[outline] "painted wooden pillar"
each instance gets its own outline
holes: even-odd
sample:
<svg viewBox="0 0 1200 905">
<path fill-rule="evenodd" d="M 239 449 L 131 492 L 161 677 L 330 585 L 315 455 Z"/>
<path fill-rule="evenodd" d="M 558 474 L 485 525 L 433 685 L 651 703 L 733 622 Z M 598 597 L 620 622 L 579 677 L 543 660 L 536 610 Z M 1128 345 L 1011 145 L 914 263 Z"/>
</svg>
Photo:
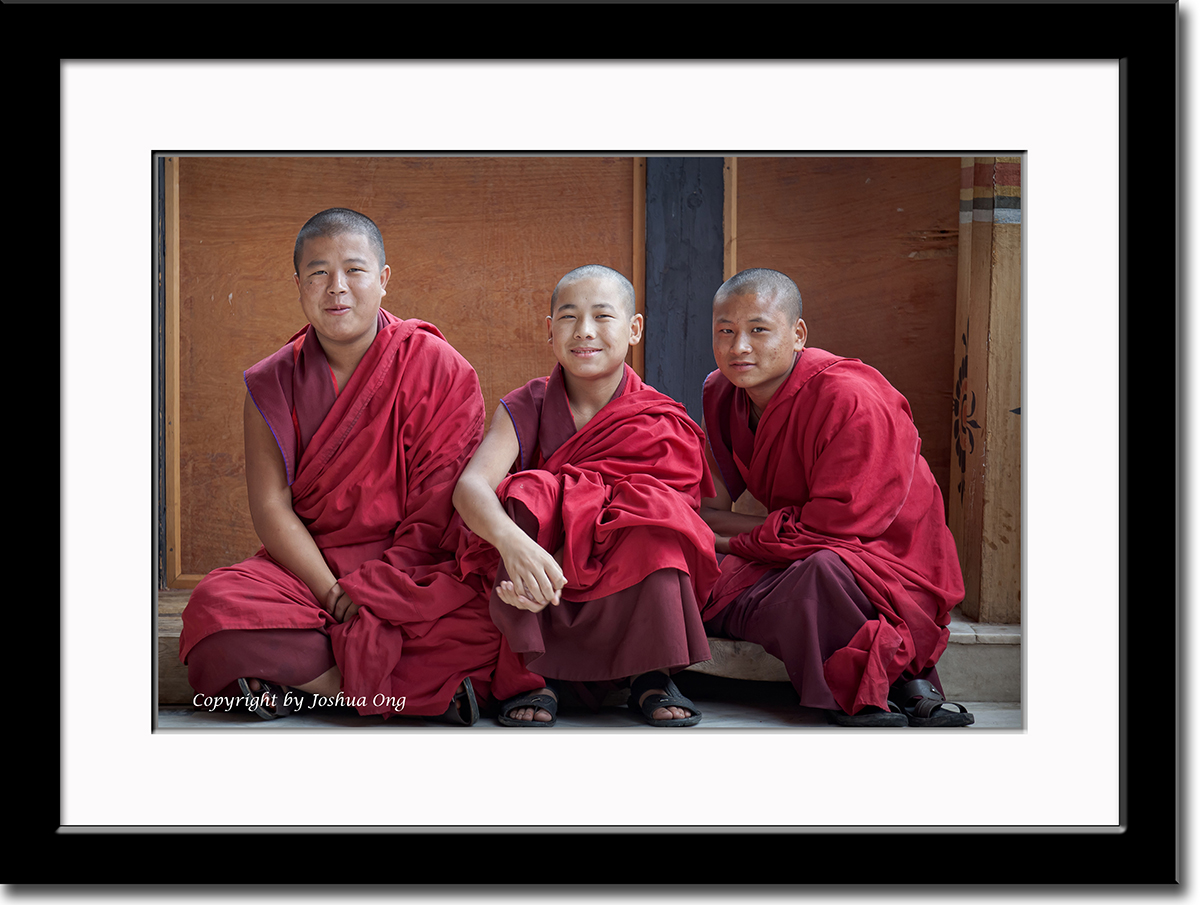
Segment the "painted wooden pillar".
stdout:
<svg viewBox="0 0 1200 905">
<path fill-rule="evenodd" d="M 966 587 L 962 611 L 967 618 L 992 623 L 1021 622 L 1021 252 L 1020 157 L 976 157 L 963 159 L 961 190 L 952 448 L 949 519 L 957 544 Z"/>
<path fill-rule="evenodd" d="M 705 376 L 715 368 L 712 352 L 711 301 L 723 281 L 724 235 L 724 161 L 721 157 L 646 158 L 646 205 L 645 306 L 646 328 L 645 379 L 650 385 L 684 404 L 690 416 L 699 424 L 702 417 L 702 387 Z"/>
</svg>

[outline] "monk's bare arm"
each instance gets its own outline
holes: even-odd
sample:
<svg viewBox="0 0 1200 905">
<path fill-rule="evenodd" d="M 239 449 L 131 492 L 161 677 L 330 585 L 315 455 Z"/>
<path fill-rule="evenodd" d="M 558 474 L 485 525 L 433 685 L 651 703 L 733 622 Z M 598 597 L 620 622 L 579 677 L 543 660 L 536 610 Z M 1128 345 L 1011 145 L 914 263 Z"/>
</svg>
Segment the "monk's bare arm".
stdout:
<svg viewBox="0 0 1200 905">
<path fill-rule="evenodd" d="M 512 588 L 497 588 L 502 600 L 516 607 L 538 611 L 550 604 L 557 605 L 566 582 L 559 562 L 511 520 L 497 497 L 496 490 L 519 455 L 520 449 L 515 429 L 506 408 L 502 405 L 497 408 L 488 432 L 465 469 L 454 491 L 453 503 L 465 523 L 474 533 L 494 546 L 500 554 L 511 582 Z"/>
<path fill-rule="evenodd" d="M 723 480 L 710 448 L 706 442 L 705 447 L 706 456 L 716 490 L 714 497 L 702 499 L 699 514 L 715 534 L 715 553 L 729 553 L 729 537 L 753 530 L 763 523 L 764 518 L 732 511 L 733 502 Z"/>
<path fill-rule="evenodd" d="M 358 609 L 342 591 L 313 538 L 292 508 L 292 497 L 282 456 L 270 429 L 248 393 L 244 408 L 244 425 L 247 489 L 252 520 L 257 534 L 270 556 L 298 577 L 329 612 L 342 622 Z"/>
</svg>

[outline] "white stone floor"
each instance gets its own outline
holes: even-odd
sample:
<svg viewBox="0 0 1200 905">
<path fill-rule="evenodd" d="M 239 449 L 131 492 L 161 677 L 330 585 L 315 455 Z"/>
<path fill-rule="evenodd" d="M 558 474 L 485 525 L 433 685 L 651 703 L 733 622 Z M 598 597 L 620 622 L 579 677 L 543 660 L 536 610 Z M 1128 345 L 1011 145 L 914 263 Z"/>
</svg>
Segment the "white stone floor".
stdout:
<svg viewBox="0 0 1200 905">
<path fill-rule="evenodd" d="M 953 729 L 852 729 L 828 724 L 823 711 L 798 707 L 795 691 L 786 683 L 731 680 L 689 672 L 674 677 L 677 684 L 705 715 L 700 725 L 675 731 L 702 731 L 726 729 L 804 730 L 868 732 L 922 731 L 954 732 L 992 730 L 1022 731 L 1023 727 L 1021 704 L 1013 702 L 962 702 L 975 717 L 973 726 Z M 158 712 L 157 731 L 190 730 L 215 731 L 228 729 L 266 731 L 326 730 L 395 731 L 422 729 L 429 731 L 469 731 L 464 728 L 421 718 L 388 719 L 360 716 L 348 709 L 328 708 L 296 713 L 285 719 L 264 721 L 246 712 L 209 712 L 187 706 L 161 706 Z M 565 704 L 560 709 L 557 725 L 549 731 L 660 731 L 650 727 L 625 706 L 606 706 L 598 713 Z M 502 727 L 486 712 L 470 731 L 518 731 Z"/>
</svg>

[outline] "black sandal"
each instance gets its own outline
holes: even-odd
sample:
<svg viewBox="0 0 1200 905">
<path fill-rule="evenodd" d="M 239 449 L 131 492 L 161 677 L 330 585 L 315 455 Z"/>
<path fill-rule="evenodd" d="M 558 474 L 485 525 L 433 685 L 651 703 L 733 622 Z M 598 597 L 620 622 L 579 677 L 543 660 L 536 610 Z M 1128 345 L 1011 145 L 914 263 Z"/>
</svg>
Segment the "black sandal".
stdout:
<svg viewBox="0 0 1200 905">
<path fill-rule="evenodd" d="M 827 714 L 829 721 L 837 725 L 852 727 L 872 728 L 885 727 L 907 727 L 909 723 L 908 718 L 893 701 L 888 700 L 889 710 L 885 711 L 878 707 L 868 705 L 852 715 L 840 710 L 828 710 Z"/>
<path fill-rule="evenodd" d="M 246 678 L 239 678 L 237 682 L 239 689 L 245 697 L 250 711 L 264 720 L 271 720 L 289 716 L 292 712 L 289 689 L 259 678 L 260 688 L 257 692 L 250 689 Z M 275 703 L 270 708 L 266 704 L 266 697 L 273 697 Z"/>
<path fill-rule="evenodd" d="M 655 671 L 641 674 L 631 683 L 628 704 L 629 708 L 641 714 L 649 725 L 659 727 L 684 727 L 696 725 L 702 720 L 702 714 L 690 700 L 683 695 L 669 676 L 664 673 Z M 662 720 L 654 719 L 652 715 L 659 708 L 672 706 L 686 708 L 693 714 L 687 718 Z M 664 693 L 649 694 L 639 705 L 642 695 L 654 688 L 662 688 Z"/>
<path fill-rule="evenodd" d="M 890 703 L 894 702 L 907 716 L 908 724 L 914 727 L 955 727 L 974 724 L 974 717 L 961 703 L 946 701 L 929 680 L 915 679 L 893 688 Z M 946 709 L 952 706 L 958 710 Z"/>
<path fill-rule="evenodd" d="M 479 717 L 479 708 L 470 677 L 464 678 L 459 690 L 455 693 L 447 710 L 440 718 L 446 722 L 458 725 L 473 726 Z"/>
<path fill-rule="evenodd" d="M 503 726 L 526 728 L 531 727 L 543 727 L 548 728 L 556 725 L 558 701 L 555 695 L 529 692 L 512 697 L 503 702 L 497 717 L 499 723 Z M 551 717 L 550 721 L 528 720 L 520 720 L 509 717 L 508 713 L 523 707 L 535 707 L 550 713 Z M 557 687 L 547 678 L 546 687 L 557 694 Z"/>
</svg>

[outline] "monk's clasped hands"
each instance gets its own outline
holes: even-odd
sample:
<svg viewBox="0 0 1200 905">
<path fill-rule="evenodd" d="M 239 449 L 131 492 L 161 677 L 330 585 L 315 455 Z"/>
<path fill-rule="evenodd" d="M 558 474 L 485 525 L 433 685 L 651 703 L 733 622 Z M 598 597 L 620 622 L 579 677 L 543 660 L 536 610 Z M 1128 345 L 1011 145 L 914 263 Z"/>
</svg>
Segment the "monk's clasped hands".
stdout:
<svg viewBox="0 0 1200 905">
<path fill-rule="evenodd" d="M 512 548 L 500 551 L 509 578 L 496 585 L 497 596 L 506 604 L 535 613 L 550 605 L 557 606 L 561 601 L 561 593 L 567 582 L 561 567 L 562 551 L 552 556 L 523 533 Z"/>
</svg>

